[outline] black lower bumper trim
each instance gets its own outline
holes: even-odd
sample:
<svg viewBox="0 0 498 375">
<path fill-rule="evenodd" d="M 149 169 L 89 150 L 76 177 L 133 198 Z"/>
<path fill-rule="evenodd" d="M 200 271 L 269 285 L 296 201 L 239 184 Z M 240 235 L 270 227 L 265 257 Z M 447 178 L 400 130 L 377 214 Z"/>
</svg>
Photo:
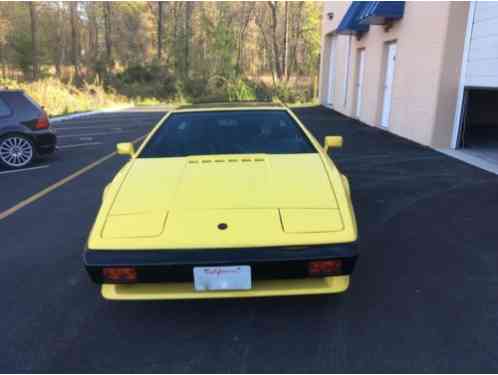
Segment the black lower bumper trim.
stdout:
<svg viewBox="0 0 498 375">
<path fill-rule="evenodd" d="M 47 155 L 52 153 L 56 151 L 57 138 L 55 134 L 50 131 L 45 131 L 43 132 L 37 133 L 33 135 L 33 139 L 36 147 L 36 149 L 39 155 Z"/>
<path fill-rule="evenodd" d="M 138 282 L 181 282 L 192 281 L 192 268 L 199 266 L 251 265 L 253 279 L 297 278 L 308 277 L 308 262 L 315 260 L 322 260 L 341 259 L 343 264 L 340 274 L 348 274 L 352 273 L 358 254 L 356 242 L 346 244 L 338 244 L 311 246 L 251 248 L 190 250 L 85 250 L 83 257 L 85 266 L 91 277 L 96 283 L 103 283 L 101 272 L 102 267 L 131 266 L 137 268 Z"/>
</svg>

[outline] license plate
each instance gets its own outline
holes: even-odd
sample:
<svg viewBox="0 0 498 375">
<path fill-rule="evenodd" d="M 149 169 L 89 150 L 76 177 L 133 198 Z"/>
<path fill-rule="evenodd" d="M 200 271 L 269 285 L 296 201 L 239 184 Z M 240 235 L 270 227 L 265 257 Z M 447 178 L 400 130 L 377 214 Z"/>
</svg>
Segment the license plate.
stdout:
<svg viewBox="0 0 498 375">
<path fill-rule="evenodd" d="M 196 291 L 225 290 L 246 290 L 251 289 L 252 285 L 251 270 L 250 266 L 228 266 L 224 267 L 194 267 L 193 271 L 194 275 L 194 287 Z"/>
</svg>

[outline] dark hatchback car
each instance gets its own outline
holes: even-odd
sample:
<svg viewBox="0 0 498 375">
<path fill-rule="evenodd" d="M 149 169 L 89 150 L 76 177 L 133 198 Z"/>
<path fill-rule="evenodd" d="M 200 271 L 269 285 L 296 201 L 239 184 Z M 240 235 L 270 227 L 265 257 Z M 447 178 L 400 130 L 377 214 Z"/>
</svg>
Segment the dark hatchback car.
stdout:
<svg viewBox="0 0 498 375">
<path fill-rule="evenodd" d="M 0 89 L 0 166 L 11 169 L 21 168 L 26 166 L 32 162 L 35 158 L 53 153 L 55 151 L 57 139 L 54 130 L 51 128 L 47 114 L 37 103 L 21 90 L 4 90 Z"/>
</svg>

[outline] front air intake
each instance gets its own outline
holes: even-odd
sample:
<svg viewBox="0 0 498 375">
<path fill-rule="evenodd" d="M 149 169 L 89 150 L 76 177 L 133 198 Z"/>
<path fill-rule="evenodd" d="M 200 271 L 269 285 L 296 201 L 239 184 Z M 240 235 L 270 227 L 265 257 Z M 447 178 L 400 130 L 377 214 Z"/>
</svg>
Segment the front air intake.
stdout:
<svg viewBox="0 0 498 375">
<path fill-rule="evenodd" d="M 188 164 L 212 164 L 233 163 L 247 163 L 262 162 L 266 161 L 264 157 L 201 157 L 197 158 L 193 158 L 188 160 Z"/>
</svg>

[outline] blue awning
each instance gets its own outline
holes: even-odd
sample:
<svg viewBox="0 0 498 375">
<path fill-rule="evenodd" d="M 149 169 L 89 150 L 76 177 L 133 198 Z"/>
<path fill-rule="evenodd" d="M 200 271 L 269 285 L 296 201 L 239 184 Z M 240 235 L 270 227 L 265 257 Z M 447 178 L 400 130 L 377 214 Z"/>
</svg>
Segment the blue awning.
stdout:
<svg viewBox="0 0 498 375">
<path fill-rule="evenodd" d="M 371 2 L 365 2 L 353 1 L 345 14 L 336 30 L 337 34 L 344 34 L 349 35 L 359 33 L 367 32 L 369 29 L 369 24 L 360 24 L 360 17 L 363 13 L 365 9 Z"/>
<path fill-rule="evenodd" d="M 404 13 L 405 3 L 404 1 L 371 1 L 363 10 L 362 14 L 359 15 L 360 23 L 364 25 L 383 25 L 388 22 L 396 20 L 402 18 Z"/>
</svg>

